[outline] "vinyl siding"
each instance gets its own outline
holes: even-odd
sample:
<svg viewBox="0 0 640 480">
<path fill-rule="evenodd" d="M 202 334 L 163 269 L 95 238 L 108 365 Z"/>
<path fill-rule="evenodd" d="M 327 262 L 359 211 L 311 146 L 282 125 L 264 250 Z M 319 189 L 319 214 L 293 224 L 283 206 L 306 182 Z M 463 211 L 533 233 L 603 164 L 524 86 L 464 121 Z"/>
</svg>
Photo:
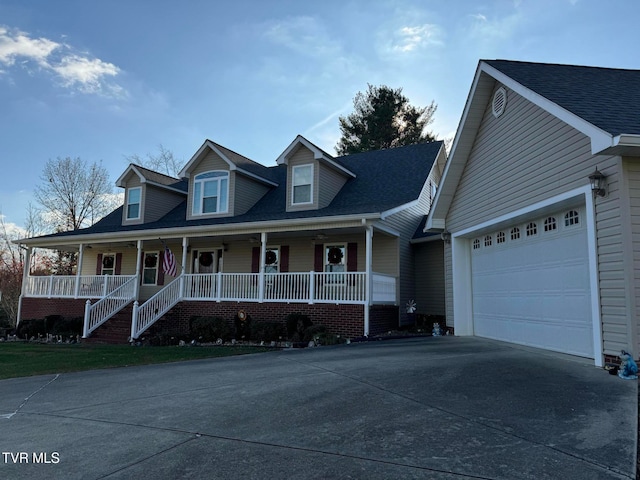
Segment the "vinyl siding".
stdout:
<svg viewBox="0 0 640 480">
<path fill-rule="evenodd" d="M 416 295 L 417 313 L 432 315 L 445 315 L 445 291 L 444 270 L 445 266 L 444 259 L 444 245 L 442 241 L 431 241 L 420 244 L 414 246 L 415 253 L 415 263 L 418 267 L 415 272 L 416 280 Z"/>
<path fill-rule="evenodd" d="M 148 184 L 143 187 L 144 205 L 144 222 L 147 223 L 155 221 L 161 218 L 178 205 L 184 200 L 184 195 L 177 194 Z"/>
<path fill-rule="evenodd" d="M 330 168 L 323 164 L 319 164 L 318 187 L 318 200 L 319 208 L 327 207 L 348 179 L 343 174 L 338 172 Z"/>
<path fill-rule="evenodd" d="M 234 201 L 234 206 L 233 215 L 241 215 L 245 213 L 250 209 L 269 191 L 269 187 L 243 175 L 236 172 L 231 172 L 235 180 L 235 186 L 233 191 Z"/>
<path fill-rule="evenodd" d="M 640 320 L 638 314 L 640 310 L 640 158 L 625 158 L 623 162 L 625 175 L 627 180 L 628 198 L 629 204 L 628 225 L 630 226 L 628 251 L 630 252 L 628 257 L 632 259 L 632 262 L 626 262 L 628 270 L 629 281 L 625 283 L 630 290 L 629 294 L 628 317 L 634 320 L 631 326 L 631 335 L 633 339 L 632 352 L 636 358 L 640 350 Z M 615 285 L 620 288 L 625 285 Z"/>
<path fill-rule="evenodd" d="M 628 343 L 624 334 L 628 325 L 623 304 L 625 283 L 620 208 L 618 157 L 591 155 L 589 138 L 508 89 L 508 102 L 504 114 L 496 120 L 492 114 L 489 102 L 446 219 L 447 229 L 454 233 L 573 189 L 583 187 L 589 183 L 588 176 L 596 167 L 607 176 L 609 192 L 606 198 L 596 199 L 596 223 L 604 354 L 615 354 Z M 448 325 L 453 325 L 452 310 L 449 300 L 452 291 L 451 250 L 447 247 L 445 255 Z"/>
<path fill-rule="evenodd" d="M 399 274 L 399 259 L 398 238 L 386 235 L 380 232 L 375 232 L 372 244 L 372 270 L 373 272 L 396 276 L 396 278 Z"/>
</svg>

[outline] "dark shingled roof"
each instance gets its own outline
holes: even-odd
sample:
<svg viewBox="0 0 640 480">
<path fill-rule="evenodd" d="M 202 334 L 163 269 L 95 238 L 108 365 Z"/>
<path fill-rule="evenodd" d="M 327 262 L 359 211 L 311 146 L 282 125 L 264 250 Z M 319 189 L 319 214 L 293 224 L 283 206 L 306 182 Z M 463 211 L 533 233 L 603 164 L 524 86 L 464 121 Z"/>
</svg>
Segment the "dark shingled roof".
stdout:
<svg viewBox="0 0 640 480">
<path fill-rule="evenodd" d="M 622 134 L 640 134 L 640 70 L 632 70 L 512 61 L 502 60 L 482 60 L 519 83 L 614 136 Z"/>
<path fill-rule="evenodd" d="M 374 213 L 383 212 L 416 200 L 419 196 L 442 145 L 441 141 L 432 142 L 339 157 L 337 160 L 357 176 L 348 180 L 329 206 L 321 209 L 295 212 L 286 212 L 286 165 L 267 167 L 269 171 L 269 178 L 277 183 L 279 187 L 274 187 L 255 205 L 246 214 L 230 217 L 186 220 L 186 200 L 156 222 L 139 225 L 122 225 L 122 206 L 92 226 L 84 229 L 45 236 L 48 238 L 74 235 L 207 225 L 219 225 L 287 219 Z"/>
</svg>

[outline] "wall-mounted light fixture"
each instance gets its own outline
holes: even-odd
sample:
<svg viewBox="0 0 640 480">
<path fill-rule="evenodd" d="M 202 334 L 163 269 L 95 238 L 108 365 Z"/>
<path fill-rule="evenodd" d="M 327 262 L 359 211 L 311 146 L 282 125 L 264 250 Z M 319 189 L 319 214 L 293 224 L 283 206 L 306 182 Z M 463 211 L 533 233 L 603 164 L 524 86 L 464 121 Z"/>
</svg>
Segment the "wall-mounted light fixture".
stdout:
<svg viewBox="0 0 640 480">
<path fill-rule="evenodd" d="M 451 242 L 451 233 L 446 230 L 444 230 L 441 234 L 441 238 L 444 242 L 446 244 L 450 244 Z"/>
<path fill-rule="evenodd" d="M 594 196 L 599 196 L 603 197 L 606 196 L 606 177 L 596 168 L 594 173 L 589 176 L 590 183 L 592 192 L 593 192 Z"/>
</svg>

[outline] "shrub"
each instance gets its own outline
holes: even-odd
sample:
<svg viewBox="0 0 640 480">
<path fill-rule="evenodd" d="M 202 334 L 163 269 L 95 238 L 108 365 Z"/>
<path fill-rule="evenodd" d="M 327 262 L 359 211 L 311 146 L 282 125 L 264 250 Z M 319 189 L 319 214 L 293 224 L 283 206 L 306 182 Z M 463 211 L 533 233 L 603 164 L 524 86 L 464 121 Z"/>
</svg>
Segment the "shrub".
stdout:
<svg viewBox="0 0 640 480">
<path fill-rule="evenodd" d="M 234 320 L 235 332 L 235 338 L 239 340 L 247 340 L 251 339 L 252 327 L 252 319 L 248 314 L 244 319 L 240 319 L 237 315 Z"/>
<path fill-rule="evenodd" d="M 83 317 L 65 318 L 60 317 L 52 326 L 47 325 L 48 333 L 55 335 L 60 335 L 64 337 L 69 337 L 78 335 L 82 335 L 83 331 L 84 320 Z M 44 321 L 48 321 L 47 317 Z"/>
<path fill-rule="evenodd" d="M 56 324 L 63 322 L 64 318 L 60 315 L 49 315 L 44 317 L 44 333 L 53 334 Z"/>
<path fill-rule="evenodd" d="M 312 325 L 304 330 L 302 337 L 302 342 L 308 342 L 314 339 L 322 334 L 326 334 L 326 327 L 323 325 Z"/>
<path fill-rule="evenodd" d="M 284 327 L 281 323 L 275 322 L 257 322 L 251 326 L 251 338 L 256 341 L 263 341 L 268 342 L 281 340 L 284 336 Z"/>
<path fill-rule="evenodd" d="M 304 332 L 308 327 L 312 326 L 312 322 L 309 317 L 300 313 L 291 313 L 285 318 L 286 323 L 287 333 L 288 338 L 293 339 L 291 340 L 302 339 L 304 336 Z"/>
<path fill-rule="evenodd" d="M 191 336 L 198 341 L 207 342 L 213 342 L 220 338 L 224 341 L 231 339 L 231 330 L 226 320 L 219 317 L 208 317 L 192 317 L 190 324 L 190 328 Z"/>
<path fill-rule="evenodd" d="M 39 334 L 43 336 L 45 335 L 45 319 L 27 319 L 20 322 L 16 332 L 19 338 L 25 338 L 38 337 Z"/>
</svg>

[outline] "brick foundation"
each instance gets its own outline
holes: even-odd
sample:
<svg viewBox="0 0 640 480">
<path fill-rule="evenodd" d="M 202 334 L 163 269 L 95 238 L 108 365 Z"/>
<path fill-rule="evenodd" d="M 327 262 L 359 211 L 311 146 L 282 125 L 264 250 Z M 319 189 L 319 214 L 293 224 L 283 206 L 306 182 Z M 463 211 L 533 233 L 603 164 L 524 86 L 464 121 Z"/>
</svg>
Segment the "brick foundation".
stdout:
<svg viewBox="0 0 640 480">
<path fill-rule="evenodd" d="M 85 307 L 86 299 L 37 298 L 29 297 L 22 298 L 21 320 L 34 319 L 41 319 L 51 315 L 59 315 L 66 318 L 83 317 Z M 95 303 L 94 299 L 91 303 Z"/>
<path fill-rule="evenodd" d="M 375 305 L 370 308 L 369 327 L 369 335 L 376 335 L 398 329 L 399 323 L 399 307 L 391 305 Z"/>
<path fill-rule="evenodd" d="M 176 335 L 187 334 L 189 330 L 189 320 L 195 316 L 208 316 L 225 318 L 232 327 L 235 318 L 239 310 L 244 310 L 251 318 L 253 322 L 284 322 L 287 315 L 291 313 L 300 313 L 308 316 L 314 324 L 326 326 L 329 332 L 343 336 L 352 337 L 358 337 L 364 334 L 364 305 L 306 304 L 234 302 L 219 302 L 190 301 L 180 303 L 172 309 L 150 329 L 148 333 L 166 332 Z"/>
</svg>

